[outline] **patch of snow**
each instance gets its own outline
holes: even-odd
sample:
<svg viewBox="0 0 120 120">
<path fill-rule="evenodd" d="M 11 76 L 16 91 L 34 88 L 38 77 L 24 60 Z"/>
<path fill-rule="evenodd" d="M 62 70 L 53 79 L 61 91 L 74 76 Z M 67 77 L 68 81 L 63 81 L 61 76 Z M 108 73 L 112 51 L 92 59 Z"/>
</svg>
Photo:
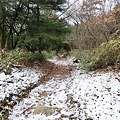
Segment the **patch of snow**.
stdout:
<svg viewBox="0 0 120 120">
<path fill-rule="evenodd" d="M 59 58 L 56 56 L 51 59 L 49 59 L 47 60 L 53 63 L 59 65 L 66 65 L 64 66 L 68 65 L 72 65 L 77 66 L 78 64 L 77 63 L 73 63 L 73 62 L 75 59 L 76 58 L 72 57 L 69 56 L 65 58 Z"/>
<path fill-rule="evenodd" d="M 4 73 L 0 73 L 0 101 L 2 101 L 6 98 L 4 97 L 9 97 L 11 93 L 12 94 L 19 94 L 21 90 L 26 89 L 26 87 L 30 86 L 30 84 L 36 84 L 41 76 L 42 76 L 42 73 L 36 71 L 31 69 L 19 69 L 15 68 L 11 74 L 12 75 L 5 75 Z"/>
<path fill-rule="evenodd" d="M 77 118 L 74 120 L 84 120 L 89 117 L 93 118 L 95 120 L 120 120 L 120 82 L 115 78 L 117 77 L 118 78 L 120 74 L 118 73 L 106 72 L 108 73 L 92 73 L 92 72 L 81 74 L 80 70 L 76 70 L 71 73 L 71 76 L 66 79 L 62 80 L 57 80 L 57 78 L 54 78 L 50 81 L 45 84 L 42 84 L 31 91 L 28 97 L 29 98 L 26 98 L 14 107 L 13 111 L 9 117 L 10 120 L 56 120 L 62 116 L 60 115 L 64 115 L 68 116 L 67 118 L 63 117 L 62 120 L 70 120 L 69 117 L 71 116 Z M 38 104 L 55 107 L 56 107 L 62 110 L 59 112 L 56 111 L 54 115 L 48 116 L 43 115 L 45 114 L 40 114 L 34 115 L 34 110 L 35 108 Z M 70 97 L 72 98 L 68 99 L 68 95 L 72 96 Z"/>
</svg>

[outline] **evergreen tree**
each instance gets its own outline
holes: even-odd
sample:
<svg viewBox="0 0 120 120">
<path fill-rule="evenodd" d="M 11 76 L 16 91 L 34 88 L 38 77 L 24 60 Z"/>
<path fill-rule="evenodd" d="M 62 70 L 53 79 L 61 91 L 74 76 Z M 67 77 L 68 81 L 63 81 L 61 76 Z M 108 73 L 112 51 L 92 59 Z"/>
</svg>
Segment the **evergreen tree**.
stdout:
<svg viewBox="0 0 120 120">
<path fill-rule="evenodd" d="M 65 40 L 65 37 L 66 33 L 70 32 L 69 28 L 67 27 L 67 23 L 62 19 L 57 19 L 57 17 L 53 15 L 51 18 L 44 16 L 44 17 L 40 19 L 39 23 L 35 23 L 33 20 L 32 22 L 29 26 L 28 24 L 27 35 L 27 36 L 24 42 L 25 43 L 25 47 L 29 50 L 33 51 L 37 51 L 36 50 L 40 52 L 43 50 L 53 50 L 60 51 L 58 50 L 62 49 L 62 45 L 64 40 Z"/>
<path fill-rule="evenodd" d="M 8 49 L 13 49 L 17 47 L 22 45 L 22 47 L 27 46 L 30 50 L 32 46 L 34 48 L 31 49 L 35 50 L 39 50 L 40 51 L 46 48 L 48 49 L 48 47 L 43 47 L 51 43 L 52 40 L 54 39 L 58 39 L 58 41 L 63 39 L 63 33 L 60 29 L 64 28 L 67 32 L 66 25 L 67 25 L 63 20 L 59 20 L 56 16 L 54 18 L 55 12 L 55 11 L 59 11 L 63 10 L 62 5 L 63 4 L 65 3 L 65 0 L 1 0 L 1 4 L 5 9 L 4 13 L 2 14 L 2 18 L 4 15 L 4 24 L 2 20 L 2 24 L 3 26 L 2 28 L 6 29 L 3 33 L 7 35 L 5 36 L 4 37 L 4 43 L 2 47 L 2 48 L 6 47 Z M 0 40 L 3 41 L 3 38 L 0 37 L 1 38 Z M 65 27 L 59 27 L 59 25 L 61 26 L 61 25 Z M 53 31 L 51 34 L 49 30 Z M 35 44 L 31 44 L 31 42 L 35 43 Z M 50 48 L 52 49 L 51 45 Z M 57 42 L 57 40 L 56 41 L 53 42 Z M 36 47 L 36 46 L 38 46 L 40 47 Z M 36 49 L 34 49 L 35 46 Z M 55 27 L 56 25 L 56 29 Z M 51 42 L 50 40 L 51 38 Z"/>
</svg>

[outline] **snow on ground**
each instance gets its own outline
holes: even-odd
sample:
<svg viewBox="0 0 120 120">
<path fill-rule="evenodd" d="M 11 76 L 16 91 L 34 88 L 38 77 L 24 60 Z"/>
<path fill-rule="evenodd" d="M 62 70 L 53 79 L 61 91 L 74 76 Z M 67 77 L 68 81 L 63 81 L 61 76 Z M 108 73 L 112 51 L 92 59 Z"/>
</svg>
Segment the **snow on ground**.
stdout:
<svg viewBox="0 0 120 120">
<path fill-rule="evenodd" d="M 21 69 L 23 68 L 20 69 L 14 68 L 12 73 L 10 74 L 12 75 L 5 75 L 4 73 L 0 73 L 0 101 L 4 100 L 5 97 L 9 97 L 10 94 L 19 94 L 21 90 L 27 89 L 25 88 L 31 85 L 29 84 L 36 84 L 41 76 L 42 76 L 42 73 L 36 71 L 31 69 L 26 68 L 25 70 L 25 68 Z"/>
<path fill-rule="evenodd" d="M 76 59 L 73 57 L 67 56 L 69 57 L 63 58 L 62 57 L 58 59 L 58 58 L 59 57 L 55 56 L 51 59 L 49 59 L 47 60 L 55 64 L 60 65 L 73 65 L 73 61 L 74 60 Z M 74 65 L 78 65 L 79 64 L 74 64 Z"/>
<path fill-rule="evenodd" d="M 42 84 L 31 91 L 28 97 L 29 98 L 24 98 L 20 103 L 15 106 L 12 113 L 9 117 L 10 120 L 84 120 L 89 117 L 93 118 L 95 120 L 120 120 L 120 82 L 115 78 L 119 78 L 120 74 L 120 73 L 114 73 L 110 72 L 102 73 L 95 73 L 91 72 L 82 74 L 80 70 L 76 70 L 71 72 L 71 76 L 66 79 L 61 80 L 57 80 L 57 78 L 53 78 L 48 82 L 46 84 Z M 35 107 L 39 104 L 46 106 L 50 106 L 59 108 L 59 111 L 57 111 L 53 114 L 49 116 L 45 116 L 44 114 L 39 114 L 35 115 L 34 112 Z M 52 61 L 58 64 L 62 64 L 61 61 L 60 62 L 55 60 Z M 66 64 L 70 62 L 66 61 L 62 63 Z"/>
</svg>

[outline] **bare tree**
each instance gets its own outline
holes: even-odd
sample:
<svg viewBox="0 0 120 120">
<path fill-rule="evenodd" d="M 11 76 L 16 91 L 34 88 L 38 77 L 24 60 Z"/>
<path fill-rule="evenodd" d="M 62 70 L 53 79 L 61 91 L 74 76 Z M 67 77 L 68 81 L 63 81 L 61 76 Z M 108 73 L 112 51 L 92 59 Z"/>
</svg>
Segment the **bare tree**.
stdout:
<svg viewBox="0 0 120 120">
<path fill-rule="evenodd" d="M 111 2 L 110 0 L 84 0 L 81 4 L 72 6 L 72 8 L 67 11 L 67 15 L 69 18 L 69 19 L 73 21 L 74 25 L 73 27 L 72 25 L 73 33 L 71 33 L 72 41 L 77 45 L 79 49 L 89 49 L 99 45 L 101 43 L 109 40 L 111 35 L 112 34 L 117 30 L 118 30 L 119 27 L 118 23 L 120 22 L 115 22 L 119 20 L 118 18 L 120 15 L 120 11 L 118 8 L 117 10 L 113 9 L 113 6 L 117 4 L 118 4 L 119 1 L 113 2 L 115 1 Z M 70 35 L 69 38 L 70 40 Z"/>
</svg>

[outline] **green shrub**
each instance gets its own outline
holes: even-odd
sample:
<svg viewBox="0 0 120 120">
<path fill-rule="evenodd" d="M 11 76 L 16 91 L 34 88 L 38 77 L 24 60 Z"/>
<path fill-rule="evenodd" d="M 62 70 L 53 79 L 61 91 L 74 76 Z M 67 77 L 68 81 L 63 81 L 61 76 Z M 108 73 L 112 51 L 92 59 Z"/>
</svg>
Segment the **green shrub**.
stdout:
<svg viewBox="0 0 120 120">
<path fill-rule="evenodd" d="M 6 74 L 10 74 L 12 70 L 12 66 L 10 65 L 14 64 L 27 65 L 28 65 L 28 64 L 33 62 L 36 61 L 41 61 L 45 59 L 44 55 L 42 53 L 36 52 L 35 53 L 26 51 L 22 49 L 17 49 L 7 52 L 1 54 L 0 61 L 0 72 L 5 72 Z"/>
<path fill-rule="evenodd" d="M 120 40 L 111 40 L 111 41 L 104 43 L 103 43 L 98 47 L 91 50 L 86 50 L 82 52 L 79 54 L 79 58 L 81 59 L 82 64 L 82 68 L 89 70 L 93 70 L 107 66 L 107 65 L 111 65 L 115 63 L 116 61 L 120 61 Z"/>
<path fill-rule="evenodd" d="M 52 51 L 46 52 L 48 51 L 42 51 L 42 53 L 46 59 L 50 58 L 56 55 L 56 51 Z"/>
<path fill-rule="evenodd" d="M 69 53 L 70 55 L 74 57 L 75 55 L 76 58 L 80 58 L 80 50 L 78 49 L 72 49 Z"/>
<path fill-rule="evenodd" d="M 34 52 L 36 53 L 26 51 L 22 49 L 16 49 L 7 53 L 7 58 L 6 59 L 11 61 L 11 63 L 17 64 L 21 64 L 26 65 L 37 60 L 40 61 L 44 60 L 45 59 L 43 55 L 44 54 L 42 54 L 38 52 Z"/>
</svg>

